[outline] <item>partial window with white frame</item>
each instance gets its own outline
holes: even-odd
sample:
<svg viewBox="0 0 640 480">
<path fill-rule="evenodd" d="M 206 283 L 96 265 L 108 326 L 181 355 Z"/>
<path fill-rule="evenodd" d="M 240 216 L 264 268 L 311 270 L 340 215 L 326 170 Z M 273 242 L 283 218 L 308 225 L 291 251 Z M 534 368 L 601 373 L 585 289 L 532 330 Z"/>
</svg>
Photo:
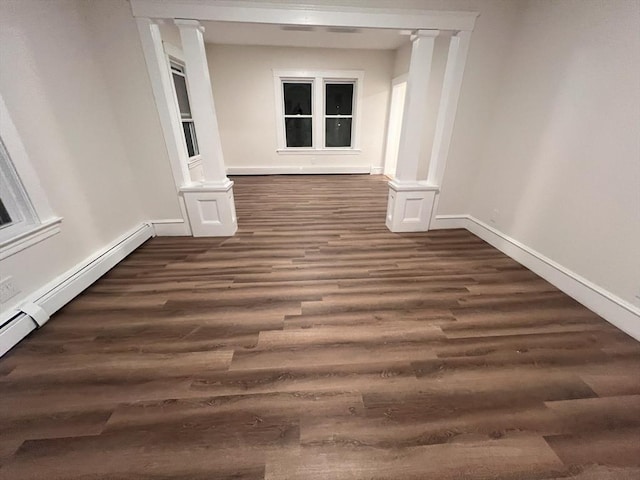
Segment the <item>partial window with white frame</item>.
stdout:
<svg viewBox="0 0 640 480">
<path fill-rule="evenodd" d="M 32 165 L 2 97 L 0 95 L 0 261 L 59 232 L 62 218 L 54 215 L 36 172 Z"/>
<path fill-rule="evenodd" d="M 276 92 L 276 118 L 278 134 L 278 151 L 282 153 L 359 153 L 358 139 L 359 113 L 364 76 L 362 71 L 274 71 L 274 80 Z"/>
<path fill-rule="evenodd" d="M 3 142 L 0 139 L 0 243 L 7 241 L 29 230 L 35 225 L 39 223 L 39 220 L 13 165 Z"/>
<path fill-rule="evenodd" d="M 191 159 L 199 155 L 198 145 L 193 118 L 192 117 L 187 86 L 187 81 L 185 71 L 185 67 L 181 64 L 171 60 L 170 65 L 171 71 L 183 132 L 189 158 Z"/>
</svg>

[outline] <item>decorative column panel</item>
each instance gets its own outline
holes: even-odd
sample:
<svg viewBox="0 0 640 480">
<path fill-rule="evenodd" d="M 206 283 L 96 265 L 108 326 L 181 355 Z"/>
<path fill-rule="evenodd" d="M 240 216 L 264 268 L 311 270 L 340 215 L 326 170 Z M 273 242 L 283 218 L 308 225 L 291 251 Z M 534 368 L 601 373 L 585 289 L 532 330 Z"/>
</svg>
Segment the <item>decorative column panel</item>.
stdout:
<svg viewBox="0 0 640 480">
<path fill-rule="evenodd" d="M 439 190 L 442 184 L 446 163 L 448 156 L 462 82 L 471 35 L 471 31 L 461 31 L 451 37 L 444 77 L 442 91 L 436 123 L 433 145 L 429 167 L 427 183 L 438 187 L 438 192 L 435 197 L 431 218 L 435 219 L 439 197 Z"/>
<path fill-rule="evenodd" d="M 386 225 L 392 232 L 427 231 L 433 202 L 437 188 L 426 183 L 418 181 L 418 172 L 422 140 L 425 130 L 428 90 L 435 39 L 439 35 L 439 30 L 418 30 L 412 37 L 412 45 L 397 163 L 396 178 L 389 182 L 389 192 Z"/>
<path fill-rule="evenodd" d="M 194 236 L 231 236 L 237 231 L 237 224 L 232 187 L 234 183 L 227 178 L 225 168 L 209 72 L 203 35 L 204 28 L 196 20 L 174 20 L 179 29 L 185 61 L 186 76 L 191 108 L 201 159 L 204 179 L 203 183 L 182 189 Z"/>
</svg>

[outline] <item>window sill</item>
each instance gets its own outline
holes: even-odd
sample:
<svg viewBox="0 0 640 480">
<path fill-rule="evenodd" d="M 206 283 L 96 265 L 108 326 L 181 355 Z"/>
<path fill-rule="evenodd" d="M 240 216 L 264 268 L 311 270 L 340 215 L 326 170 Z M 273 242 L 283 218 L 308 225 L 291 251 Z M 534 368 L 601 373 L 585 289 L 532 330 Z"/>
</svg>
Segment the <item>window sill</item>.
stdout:
<svg viewBox="0 0 640 480">
<path fill-rule="evenodd" d="M 56 234 L 61 231 L 60 225 L 62 221 L 62 217 L 57 217 L 34 226 L 26 231 L 4 241 L 0 242 L 0 261 L 19 252 Z"/>
<path fill-rule="evenodd" d="M 356 155 L 361 154 L 362 151 L 359 149 L 355 149 L 351 148 L 347 149 L 338 149 L 340 148 L 332 149 L 285 149 L 281 148 L 276 150 L 278 154 L 291 155 Z"/>
<path fill-rule="evenodd" d="M 202 159 L 201 155 L 195 155 L 197 156 L 190 157 L 188 160 L 188 169 L 192 169 L 202 164 Z"/>
</svg>

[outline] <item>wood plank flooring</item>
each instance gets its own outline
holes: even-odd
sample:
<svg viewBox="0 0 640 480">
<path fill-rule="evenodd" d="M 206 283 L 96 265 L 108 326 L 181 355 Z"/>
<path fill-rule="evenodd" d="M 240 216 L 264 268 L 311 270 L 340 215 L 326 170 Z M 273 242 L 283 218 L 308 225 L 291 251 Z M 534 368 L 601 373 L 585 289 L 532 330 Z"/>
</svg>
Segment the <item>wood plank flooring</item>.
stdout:
<svg viewBox="0 0 640 480">
<path fill-rule="evenodd" d="M 235 191 L 240 229 L 234 238 L 156 238 L 149 241 L 0 360 L 0 479 L 302 479 L 306 480 L 379 479 L 540 479 L 619 480 L 640 478 L 640 344 L 466 230 L 393 235 L 384 226 L 387 186 L 380 176 L 237 177 Z"/>
</svg>

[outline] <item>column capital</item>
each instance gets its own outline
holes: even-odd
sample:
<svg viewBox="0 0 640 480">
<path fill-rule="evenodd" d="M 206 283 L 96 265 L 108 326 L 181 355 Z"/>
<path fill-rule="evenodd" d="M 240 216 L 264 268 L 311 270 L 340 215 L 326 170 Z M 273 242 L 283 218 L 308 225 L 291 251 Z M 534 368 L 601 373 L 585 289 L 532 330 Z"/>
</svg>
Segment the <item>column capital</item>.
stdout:
<svg viewBox="0 0 640 480">
<path fill-rule="evenodd" d="M 186 19 L 174 19 L 174 24 L 179 28 L 191 28 L 196 29 L 202 32 L 204 32 L 204 27 L 198 20 Z"/>
<path fill-rule="evenodd" d="M 432 38 L 436 37 L 440 35 L 440 30 L 416 30 L 412 32 L 410 39 L 413 42 L 419 39 L 419 38 L 432 37 Z"/>
</svg>

